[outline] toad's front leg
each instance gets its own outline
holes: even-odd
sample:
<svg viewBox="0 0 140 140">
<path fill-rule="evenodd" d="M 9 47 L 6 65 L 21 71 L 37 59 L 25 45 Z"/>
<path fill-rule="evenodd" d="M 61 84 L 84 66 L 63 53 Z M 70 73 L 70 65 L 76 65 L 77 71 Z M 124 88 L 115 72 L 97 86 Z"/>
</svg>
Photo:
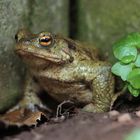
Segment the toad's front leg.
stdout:
<svg viewBox="0 0 140 140">
<path fill-rule="evenodd" d="M 104 72 L 96 76 L 92 82 L 91 88 L 93 95 L 93 102 L 87 105 L 83 108 L 84 111 L 93 112 L 104 112 L 109 111 L 112 101 L 112 100 L 114 97 L 114 78 L 110 71 L 105 71 L 107 72 Z"/>
<path fill-rule="evenodd" d="M 37 125 L 39 120 L 40 120 L 42 115 L 46 117 L 46 118 L 50 116 L 51 114 L 49 113 L 51 113 L 45 105 L 44 107 L 40 99 L 37 95 L 37 94 L 40 90 L 40 89 L 37 83 L 30 77 L 30 79 L 28 76 L 26 83 L 24 92 L 23 97 L 16 106 L 11 109 L 3 115 L 0 116 L 0 121 L 3 122 L 9 126 L 9 124 L 14 125 L 19 125 L 17 126 L 26 125 L 28 126 Z M 48 111 L 48 115 L 47 113 Z"/>
<path fill-rule="evenodd" d="M 39 92 L 40 94 L 41 89 L 40 87 L 34 78 L 32 78 L 29 74 L 26 78 L 26 80 L 23 92 L 23 96 L 21 100 L 20 100 L 18 104 L 15 108 L 28 109 L 34 112 L 37 108 L 35 107 L 38 106 L 42 107 L 43 105 L 39 97 L 38 96 Z"/>
</svg>

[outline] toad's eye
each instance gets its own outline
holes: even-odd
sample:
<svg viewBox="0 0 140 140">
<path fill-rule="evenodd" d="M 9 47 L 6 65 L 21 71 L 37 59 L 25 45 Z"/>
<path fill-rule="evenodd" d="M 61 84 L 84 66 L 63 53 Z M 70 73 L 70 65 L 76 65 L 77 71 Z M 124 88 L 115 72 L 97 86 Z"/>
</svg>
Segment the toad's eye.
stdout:
<svg viewBox="0 0 140 140">
<path fill-rule="evenodd" d="M 46 47 L 52 44 L 52 37 L 48 35 L 44 35 L 46 36 L 42 36 L 39 40 L 40 45 L 45 47 L 46 45 Z"/>
</svg>

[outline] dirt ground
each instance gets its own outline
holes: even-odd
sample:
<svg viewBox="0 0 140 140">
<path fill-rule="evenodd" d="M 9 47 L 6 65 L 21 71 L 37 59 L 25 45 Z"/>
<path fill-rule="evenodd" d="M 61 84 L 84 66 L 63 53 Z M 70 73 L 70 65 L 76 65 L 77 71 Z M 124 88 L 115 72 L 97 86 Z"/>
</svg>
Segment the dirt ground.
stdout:
<svg viewBox="0 0 140 140">
<path fill-rule="evenodd" d="M 123 99 L 123 106 L 121 106 L 122 102 L 120 98 L 116 105 L 116 109 L 120 112 L 93 113 L 83 112 L 78 110 L 76 114 L 73 116 L 63 121 L 57 122 L 46 122 L 37 127 L 29 129 L 25 127 L 20 130 L 16 128 L 11 128 L 6 131 L 0 130 L 0 134 L 1 136 L 0 140 L 53 140 L 104 140 L 124 140 L 127 135 L 135 128 L 140 128 L 140 111 L 138 115 L 137 113 L 135 112 L 140 110 L 140 104 L 136 101 L 134 102 L 139 104 L 134 105 L 133 102 L 124 101 Z"/>
<path fill-rule="evenodd" d="M 3 140 L 51 140 L 99 140 L 112 140 L 113 137 L 113 140 L 123 140 L 126 135 L 134 128 L 140 126 L 140 119 L 132 115 L 134 120 L 123 123 L 118 122 L 117 120 L 113 118 L 113 119 L 109 117 L 108 113 L 99 114 L 91 113 L 80 112 L 75 116 L 60 123 L 55 123 L 51 124 L 45 123 L 38 127 L 34 129 L 24 131 L 14 135 L 1 138 Z"/>
</svg>

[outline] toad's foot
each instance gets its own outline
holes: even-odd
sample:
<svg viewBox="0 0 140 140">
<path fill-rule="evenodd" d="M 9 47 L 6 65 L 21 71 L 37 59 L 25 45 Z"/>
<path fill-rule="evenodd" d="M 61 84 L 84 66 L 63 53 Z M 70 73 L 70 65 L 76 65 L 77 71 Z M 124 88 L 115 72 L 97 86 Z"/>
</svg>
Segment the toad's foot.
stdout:
<svg viewBox="0 0 140 140">
<path fill-rule="evenodd" d="M 90 112 L 95 112 L 99 113 L 97 112 L 101 113 L 102 112 L 109 111 L 109 106 L 108 109 L 103 107 L 99 105 L 96 105 L 92 103 L 91 103 L 89 104 L 88 104 L 82 108 L 83 111 Z"/>
</svg>

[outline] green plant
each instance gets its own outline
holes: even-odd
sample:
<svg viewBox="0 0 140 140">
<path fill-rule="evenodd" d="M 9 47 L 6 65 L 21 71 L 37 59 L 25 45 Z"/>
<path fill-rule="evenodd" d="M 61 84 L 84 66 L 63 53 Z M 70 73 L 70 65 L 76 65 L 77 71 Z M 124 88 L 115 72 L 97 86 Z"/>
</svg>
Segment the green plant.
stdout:
<svg viewBox="0 0 140 140">
<path fill-rule="evenodd" d="M 140 52 L 139 54 L 138 50 L 140 47 L 140 33 L 132 33 L 127 36 L 116 42 L 113 46 L 113 51 L 114 55 L 118 60 L 118 62 L 117 62 L 113 65 L 111 70 L 113 74 L 114 74 L 121 77 L 121 78 L 125 83 L 128 89 L 133 96 L 137 97 L 140 93 Z"/>
<path fill-rule="evenodd" d="M 125 140 L 140 140 L 140 129 L 138 128 L 136 129 L 135 129 L 131 132 L 129 132 L 131 133 L 127 135 L 124 139 Z"/>
</svg>

